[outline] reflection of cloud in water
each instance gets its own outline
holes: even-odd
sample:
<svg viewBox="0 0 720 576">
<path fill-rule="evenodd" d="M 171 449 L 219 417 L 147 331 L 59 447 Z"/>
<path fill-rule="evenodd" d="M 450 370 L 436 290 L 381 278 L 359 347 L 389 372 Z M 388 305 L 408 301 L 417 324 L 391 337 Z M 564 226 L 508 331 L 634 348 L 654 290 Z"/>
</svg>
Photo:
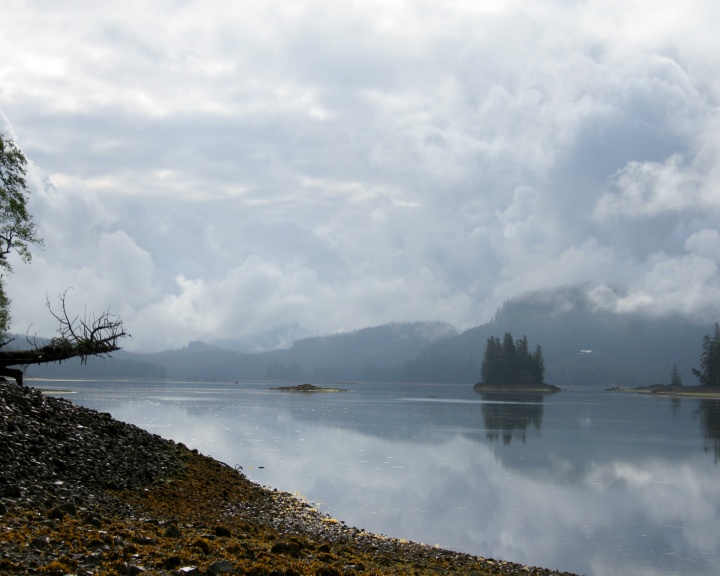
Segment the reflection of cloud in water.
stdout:
<svg viewBox="0 0 720 576">
<path fill-rule="evenodd" d="M 167 389 L 168 397 L 153 392 L 153 402 L 140 395 L 103 400 L 96 395 L 86 404 L 184 443 L 233 466 L 241 465 L 252 480 L 321 502 L 320 509 L 360 528 L 484 555 L 594 575 L 627 574 L 716 573 L 715 558 L 718 547 L 716 469 L 714 458 L 703 453 L 702 425 L 711 434 L 713 418 L 698 420 L 699 402 L 685 399 L 678 407 L 657 398 L 568 393 L 521 406 L 520 413 L 491 412 L 499 430 L 526 431 L 527 443 L 488 441 L 486 403 L 470 390 L 461 402 L 451 398 L 409 398 L 386 391 L 306 398 L 295 395 L 269 396 L 260 390 L 201 392 Z M 438 386 L 432 394 L 461 395 Z M 505 408 L 518 409 L 517 398 Z"/>
</svg>

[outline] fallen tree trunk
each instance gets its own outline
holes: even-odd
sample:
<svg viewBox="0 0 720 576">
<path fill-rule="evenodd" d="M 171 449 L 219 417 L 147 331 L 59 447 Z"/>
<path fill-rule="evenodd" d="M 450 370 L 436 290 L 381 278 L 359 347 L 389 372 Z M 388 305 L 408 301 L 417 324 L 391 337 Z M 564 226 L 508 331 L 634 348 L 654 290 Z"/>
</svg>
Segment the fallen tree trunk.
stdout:
<svg viewBox="0 0 720 576">
<path fill-rule="evenodd" d="M 71 319 L 68 315 L 65 302 L 65 294 L 60 296 L 61 310 L 58 314 L 48 305 L 51 313 L 59 322 L 58 336 L 52 338 L 48 344 L 38 345 L 35 339 L 27 338 L 32 348 L 24 350 L 0 350 L 0 376 L 9 376 L 22 385 L 24 371 L 9 367 L 61 362 L 78 356 L 84 364 L 89 357 L 110 356 L 111 353 L 120 349 L 119 341 L 129 335 L 124 331 L 122 320 L 106 312 L 97 317 L 92 316 L 91 319 L 75 317 Z M 8 345 L 12 340 L 1 343 L 0 347 Z"/>
</svg>

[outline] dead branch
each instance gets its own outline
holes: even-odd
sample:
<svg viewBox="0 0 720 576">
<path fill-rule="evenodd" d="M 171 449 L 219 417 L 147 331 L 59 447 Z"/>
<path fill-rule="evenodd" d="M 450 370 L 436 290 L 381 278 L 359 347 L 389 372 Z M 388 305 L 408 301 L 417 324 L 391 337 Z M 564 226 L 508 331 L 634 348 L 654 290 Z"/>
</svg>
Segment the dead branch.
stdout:
<svg viewBox="0 0 720 576">
<path fill-rule="evenodd" d="M 38 345 L 36 339 L 27 338 L 33 348 L 26 350 L 0 350 L 0 369 L 9 367 L 58 362 L 79 356 L 81 363 L 86 363 L 89 357 L 110 357 L 111 353 L 120 349 L 119 342 L 130 335 L 124 331 L 122 320 L 108 311 L 97 316 L 93 313 L 82 317 L 69 315 L 66 303 L 66 291 L 60 295 L 60 309 L 55 311 L 48 300 L 47 307 L 59 324 L 57 335 L 44 345 Z"/>
</svg>

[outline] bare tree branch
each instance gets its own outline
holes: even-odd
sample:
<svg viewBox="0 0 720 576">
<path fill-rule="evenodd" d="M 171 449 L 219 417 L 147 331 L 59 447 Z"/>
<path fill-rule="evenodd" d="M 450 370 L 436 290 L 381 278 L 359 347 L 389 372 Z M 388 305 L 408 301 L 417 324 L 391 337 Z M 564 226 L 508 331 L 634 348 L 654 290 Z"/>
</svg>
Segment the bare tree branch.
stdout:
<svg viewBox="0 0 720 576">
<path fill-rule="evenodd" d="M 59 363 L 70 358 L 79 357 L 82 363 L 86 363 L 89 356 L 110 357 L 111 353 L 120 349 L 119 342 L 130 335 L 125 332 L 121 319 L 107 311 L 96 317 L 94 313 L 83 317 L 69 315 L 66 304 L 67 291 L 60 295 L 60 310 L 54 310 L 48 300 L 47 307 L 59 323 L 58 335 L 52 338 L 49 343 L 40 346 L 34 338 L 28 340 L 33 347 L 28 350 L 0 350 L 0 376 L 9 375 L 22 383 L 22 372 L 16 369 L 9 369 L 10 366 L 24 366 L 55 362 Z"/>
</svg>

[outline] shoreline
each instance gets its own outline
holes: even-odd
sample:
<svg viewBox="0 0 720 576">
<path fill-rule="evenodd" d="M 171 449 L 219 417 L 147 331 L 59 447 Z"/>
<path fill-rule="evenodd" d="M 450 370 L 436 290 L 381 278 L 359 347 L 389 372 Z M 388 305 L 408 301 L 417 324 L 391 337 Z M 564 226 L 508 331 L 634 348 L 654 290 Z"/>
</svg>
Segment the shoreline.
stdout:
<svg viewBox="0 0 720 576">
<path fill-rule="evenodd" d="M 549 384 L 496 383 L 488 384 L 480 382 L 473 386 L 474 391 L 480 393 L 499 393 L 538 394 L 554 394 L 563 390 L 559 387 Z"/>
<path fill-rule="evenodd" d="M 316 393 L 334 393 L 349 392 L 345 389 L 332 387 L 321 387 L 310 384 L 302 384 L 300 385 L 293 385 L 269 388 L 269 390 L 276 391 L 295 393 L 311 394 Z"/>
<path fill-rule="evenodd" d="M 433 574 L 569 576 L 565 573 L 466 554 L 366 532 L 316 510 L 311 504 L 295 496 L 250 482 L 239 467 L 234 468 L 189 448 L 103 414 L 13 383 L 0 382 L 0 525 L 0 573 L 21 574 L 32 572 L 49 575 L 90 574 L 251 574 L 258 576 L 333 576 L 411 574 L 420 576 Z"/>
<path fill-rule="evenodd" d="M 609 392 L 618 393 L 624 393 L 643 394 L 666 397 L 707 399 L 715 399 L 720 400 L 720 389 L 714 387 L 700 386 L 686 386 L 653 385 L 631 388 L 623 388 L 617 387 L 608 389 Z"/>
</svg>

